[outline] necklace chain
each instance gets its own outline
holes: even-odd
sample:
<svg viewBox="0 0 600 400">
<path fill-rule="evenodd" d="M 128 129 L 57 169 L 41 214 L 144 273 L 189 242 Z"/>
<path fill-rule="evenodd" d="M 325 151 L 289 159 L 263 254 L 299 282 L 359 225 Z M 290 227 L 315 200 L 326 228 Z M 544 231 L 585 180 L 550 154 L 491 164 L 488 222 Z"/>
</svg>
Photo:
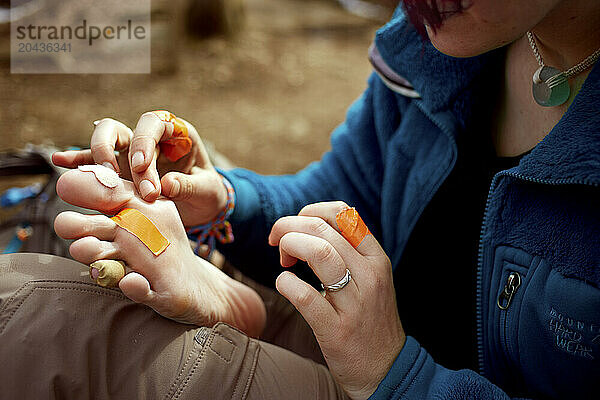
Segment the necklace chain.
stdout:
<svg viewBox="0 0 600 400">
<path fill-rule="evenodd" d="M 580 73 L 586 70 L 592 66 L 600 57 L 600 48 L 585 59 L 576 65 L 562 72 L 567 79 Z M 544 67 L 545 64 L 537 46 L 533 33 L 528 31 L 527 36 L 531 47 L 535 57 L 540 67 Z"/>
</svg>

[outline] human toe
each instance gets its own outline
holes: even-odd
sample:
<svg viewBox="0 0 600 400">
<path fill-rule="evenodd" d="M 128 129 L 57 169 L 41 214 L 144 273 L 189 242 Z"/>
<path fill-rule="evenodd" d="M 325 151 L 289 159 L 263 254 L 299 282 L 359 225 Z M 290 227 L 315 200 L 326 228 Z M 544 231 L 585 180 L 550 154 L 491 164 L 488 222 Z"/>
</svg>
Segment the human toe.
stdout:
<svg viewBox="0 0 600 400">
<path fill-rule="evenodd" d="M 134 197 L 134 191 L 132 183 L 121 179 L 116 179 L 114 187 L 108 187 L 99 180 L 94 172 L 87 172 L 79 170 L 70 170 L 63 174 L 59 179 L 56 186 L 57 194 L 65 201 L 73 205 L 85 208 L 97 210 L 104 213 L 113 213 L 119 210 L 129 201 Z M 110 172 L 109 168 L 97 166 L 106 170 Z M 112 171 L 111 174 L 117 174 Z"/>
<path fill-rule="evenodd" d="M 113 241 L 115 237 L 118 227 L 116 223 L 109 218 L 103 215 L 86 215 L 71 211 L 66 211 L 59 214 L 56 218 L 54 224 L 56 233 L 61 237 L 68 240 L 73 239 L 79 239 L 88 236 L 94 236 L 100 240 L 109 241 Z"/>
<path fill-rule="evenodd" d="M 97 238 L 92 236 L 88 236 L 77 240 L 70 245 L 70 253 L 73 258 L 78 261 L 85 264 L 89 264 L 95 261 L 105 259 L 119 259 L 120 252 L 118 246 L 114 242 L 102 241 Z"/>
</svg>

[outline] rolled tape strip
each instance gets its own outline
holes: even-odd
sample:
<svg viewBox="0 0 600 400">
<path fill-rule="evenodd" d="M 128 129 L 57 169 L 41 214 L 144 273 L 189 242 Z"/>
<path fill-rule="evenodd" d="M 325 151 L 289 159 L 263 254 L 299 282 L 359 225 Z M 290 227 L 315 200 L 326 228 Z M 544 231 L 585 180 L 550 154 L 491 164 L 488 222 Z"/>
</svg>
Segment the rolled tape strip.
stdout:
<svg viewBox="0 0 600 400">
<path fill-rule="evenodd" d="M 90 265 L 90 277 L 99 285 L 103 287 L 116 287 L 125 274 L 125 263 L 117 260 L 98 260 Z"/>
<path fill-rule="evenodd" d="M 163 236 L 150 219 L 136 209 L 126 208 L 113 217 L 111 218 L 117 225 L 126 230 L 135 236 L 158 257 L 170 244 L 168 240 Z"/>
<path fill-rule="evenodd" d="M 354 208 L 349 208 L 339 212 L 336 216 L 336 222 L 342 235 L 354 248 L 358 247 L 365 237 L 370 234 L 370 231 L 358 213 Z"/>
<path fill-rule="evenodd" d="M 189 153 L 192 147 L 192 142 L 189 136 L 187 127 L 183 121 L 170 112 L 163 110 L 152 111 L 156 115 L 163 121 L 173 123 L 174 127 L 174 131 L 172 137 L 164 141 L 160 142 L 159 146 L 161 151 L 171 162 L 175 162 Z"/>
</svg>

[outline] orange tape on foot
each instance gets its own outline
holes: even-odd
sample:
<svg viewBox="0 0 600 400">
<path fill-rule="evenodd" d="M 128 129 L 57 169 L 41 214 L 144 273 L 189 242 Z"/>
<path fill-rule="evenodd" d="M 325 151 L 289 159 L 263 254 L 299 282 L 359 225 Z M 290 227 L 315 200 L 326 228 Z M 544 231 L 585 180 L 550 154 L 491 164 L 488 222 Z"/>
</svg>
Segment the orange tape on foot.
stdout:
<svg viewBox="0 0 600 400">
<path fill-rule="evenodd" d="M 152 111 L 156 115 L 164 122 L 171 122 L 174 126 L 174 131 L 171 138 L 159 143 L 160 150 L 171 162 L 175 162 L 189 153 L 192 147 L 192 141 L 189 136 L 187 127 L 183 121 L 170 112 L 163 110 Z"/>
<path fill-rule="evenodd" d="M 150 219 L 149 219 L 139 211 L 135 209 L 126 208 L 113 217 L 111 219 L 119 226 L 132 234 L 142 241 L 143 244 L 147 247 L 157 256 L 161 254 L 170 244 L 168 240 L 163 236 Z"/>
<path fill-rule="evenodd" d="M 341 211 L 336 215 L 336 222 L 342 235 L 354 248 L 358 247 L 365 237 L 367 235 L 371 234 L 368 228 L 358 213 L 354 208 L 348 208 Z"/>
</svg>

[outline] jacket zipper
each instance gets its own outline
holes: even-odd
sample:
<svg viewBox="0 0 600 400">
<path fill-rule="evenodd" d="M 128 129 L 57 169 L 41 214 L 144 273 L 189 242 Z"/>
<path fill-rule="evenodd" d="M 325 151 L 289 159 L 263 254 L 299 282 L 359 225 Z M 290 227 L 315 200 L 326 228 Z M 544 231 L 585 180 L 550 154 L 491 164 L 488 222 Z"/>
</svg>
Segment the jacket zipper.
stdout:
<svg viewBox="0 0 600 400">
<path fill-rule="evenodd" d="M 497 305 L 500 310 L 500 323 L 503 328 L 503 344 L 508 354 L 511 352 L 511 348 L 509 344 L 510 340 L 510 335 L 508 334 L 509 308 L 515 295 L 521 285 L 521 275 L 517 272 L 511 272 L 503 289 L 500 293 L 497 299 Z"/>
<path fill-rule="evenodd" d="M 504 288 L 498 297 L 497 301 L 497 305 L 502 311 L 506 311 L 510 307 L 513 298 L 519 288 L 521 284 L 521 278 L 518 272 L 511 272 L 507 278 L 507 282 Z"/>
<path fill-rule="evenodd" d="M 504 176 L 511 177 L 527 182 L 557 186 L 562 185 L 583 185 L 599 187 L 599 183 L 590 181 L 567 179 L 558 179 L 554 180 L 534 178 L 517 173 L 506 171 L 500 171 L 493 177 L 486 202 L 483 220 L 480 235 L 478 253 L 477 286 L 477 305 L 476 309 L 477 327 L 477 341 L 478 353 L 479 371 L 480 375 L 485 376 L 484 366 L 485 364 L 483 348 L 483 306 L 482 302 L 483 290 L 482 283 L 483 275 L 483 238 L 487 230 L 487 225 L 489 217 L 489 209 L 493 192 L 500 177 Z M 506 331 L 506 318 L 503 325 Z M 505 306 L 510 306 L 510 303 Z"/>
</svg>

